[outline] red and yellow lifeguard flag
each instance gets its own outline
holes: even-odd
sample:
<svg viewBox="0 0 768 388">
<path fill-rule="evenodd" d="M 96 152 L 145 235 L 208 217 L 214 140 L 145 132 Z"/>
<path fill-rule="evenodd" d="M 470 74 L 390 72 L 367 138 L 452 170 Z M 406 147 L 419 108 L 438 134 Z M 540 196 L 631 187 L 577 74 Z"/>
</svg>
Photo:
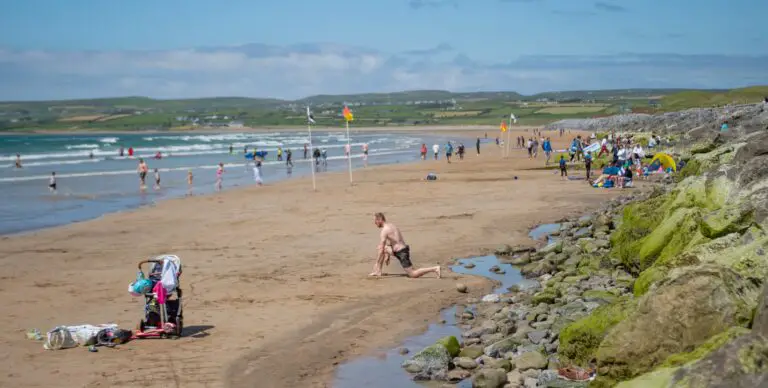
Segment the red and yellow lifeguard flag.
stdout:
<svg viewBox="0 0 768 388">
<path fill-rule="evenodd" d="M 345 105 L 343 109 L 343 115 L 344 117 L 347 122 L 353 121 L 353 115 L 350 109 Z"/>
<path fill-rule="evenodd" d="M 507 125 L 506 121 L 502 121 L 500 125 L 500 128 L 501 132 L 506 132 L 508 128 Z"/>
</svg>

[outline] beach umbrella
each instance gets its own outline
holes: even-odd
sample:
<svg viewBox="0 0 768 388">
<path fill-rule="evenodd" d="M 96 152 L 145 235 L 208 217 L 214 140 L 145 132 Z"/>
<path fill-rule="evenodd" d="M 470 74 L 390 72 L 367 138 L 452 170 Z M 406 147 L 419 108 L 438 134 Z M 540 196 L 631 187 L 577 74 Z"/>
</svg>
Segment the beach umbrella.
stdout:
<svg viewBox="0 0 768 388">
<path fill-rule="evenodd" d="M 675 162 L 673 158 L 669 155 L 665 153 L 657 153 L 652 160 L 652 165 L 657 160 L 665 170 L 669 168 L 673 171 L 676 171 L 677 167 Z"/>
</svg>

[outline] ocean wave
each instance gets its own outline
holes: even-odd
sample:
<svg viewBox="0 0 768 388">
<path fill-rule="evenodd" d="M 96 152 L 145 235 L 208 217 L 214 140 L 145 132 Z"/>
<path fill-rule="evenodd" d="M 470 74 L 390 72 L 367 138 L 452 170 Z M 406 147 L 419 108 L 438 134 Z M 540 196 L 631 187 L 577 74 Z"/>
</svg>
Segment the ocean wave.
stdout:
<svg viewBox="0 0 768 388">
<path fill-rule="evenodd" d="M 98 149 L 100 146 L 97 144 L 78 144 L 76 145 L 68 145 L 64 148 L 69 149 Z"/>
<path fill-rule="evenodd" d="M 120 138 L 116 137 L 105 137 L 98 140 L 100 141 L 100 142 L 109 144 L 113 144 L 118 142 Z"/>
</svg>

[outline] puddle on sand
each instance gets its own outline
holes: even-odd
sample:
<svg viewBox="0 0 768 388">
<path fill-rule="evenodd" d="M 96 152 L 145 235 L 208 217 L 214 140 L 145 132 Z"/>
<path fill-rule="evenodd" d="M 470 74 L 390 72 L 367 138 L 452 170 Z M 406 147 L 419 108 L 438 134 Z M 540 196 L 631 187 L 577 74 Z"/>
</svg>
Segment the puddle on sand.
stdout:
<svg viewBox="0 0 768 388">
<path fill-rule="evenodd" d="M 412 380 L 412 376 L 401 367 L 402 362 L 411 357 L 424 348 L 433 344 L 440 338 L 451 335 L 461 338 L 461 330 L 456 324 L 456 306 L 441 311 L 440 318 L 445 324 L 430 324 L 426 332 L 420 335 L 408 338 L 400 346 L 374 355 L 357 358 L 338 366 L 333 386 L 335 388 L 358 388 L 362 387 L 371 388 L 416 388 L 439 387 L 445 386 L 448 382 L 416 382 Z M 451 267 L 452 272 L 469 275 L 482 276 L 500 282 L 501 286 L 492 292 L 497 293 L 505 293 L 508 287 L 525 282 L 519 270 L 508 264 L 500 264 L 496 256 L 483 256 L 457 260 L 458 264 Z M 472 388 L 471 380 L 467 379 L 454 386 L 461 388 Z M 498 274 L 488 271 L 493 265 L 497 265 L 507 273 Z M 475 268 L 467 269 L 462 266 L 470 262 L 475 263 Z M 407 348 L 410 352 L 404 356 L 399 353 L 400 348 Z"/>
<path fill-rule="evenodd" d="M 556 240 L 551 234 L 559 230 L 562 224 L 543 224 L 534 228 L 530 231 L 529 236 L 532 240 L 539 240 L 546 235 L 548 244 Z"/>
<path fill-rule="evenodd" d="M 493 255 L 483 256 L 468 259 L 464 259 L 458 260 L 458 264 L 451 267 L 451 271 L 462 274 L 478 276 L 482 276 L 501 283 L 499 287 L 493 290 L 492 293 L 500 294 L 505 293 L 510 286 L 521 283 L 525 280 L 518 269 L 509 264 L 504 264 L 500 263 L 497 257 Z M 497 266 L 506 273 L 500 274 L 488 271 L 492 266 Z M 472 269 L 465 268 L 464 265 L 471 262 L 476 265 Z"/>
</svg>

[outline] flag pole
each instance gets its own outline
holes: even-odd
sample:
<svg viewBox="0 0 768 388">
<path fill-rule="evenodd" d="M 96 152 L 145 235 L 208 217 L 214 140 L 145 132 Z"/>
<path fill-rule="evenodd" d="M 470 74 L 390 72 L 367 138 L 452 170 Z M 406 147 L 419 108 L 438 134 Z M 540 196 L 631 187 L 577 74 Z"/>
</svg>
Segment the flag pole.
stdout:
<svg viewBox="0 0 768 388">
<path fill-rule="evenodd" d="M 312 183 L 313 187 L 313 191 L 316 191 L 315 167 L 313 163 L 314 159 L 312 156 L 309 160 L 311 168 Z M 310 152 L 313 152 L 312 138 L 311 121 L 309 120 L 309 116 L 308 114 L 307 125 L 307 126 L 309 134 L 309 144 Z M 307 107 L 307 112 L 309 112 L 309 107 Z"/>
<path fill-rule="evenodd" d="M 507 139 L 506 143 L 507 157 L 509 156 L 510 152 L 510 146 L 511 148 L 510 140 L 512 125 L 512 119 L 510 115 L 509 122 L 507 133 Z"/>
<path fill-rule="evenodd" d="M 349 175 L 350 185 L 354 184 L 353 183 L 352 168 L 351 157 L 352 159 L 352 152 L 350 140 L 349 123 L 349 119 L 348 121 L 345 117 L 346 127 L 347 141 L 347 145 L 350 151 L 347 160 L 348 158 L 348 163 Z"/>
</svg>

